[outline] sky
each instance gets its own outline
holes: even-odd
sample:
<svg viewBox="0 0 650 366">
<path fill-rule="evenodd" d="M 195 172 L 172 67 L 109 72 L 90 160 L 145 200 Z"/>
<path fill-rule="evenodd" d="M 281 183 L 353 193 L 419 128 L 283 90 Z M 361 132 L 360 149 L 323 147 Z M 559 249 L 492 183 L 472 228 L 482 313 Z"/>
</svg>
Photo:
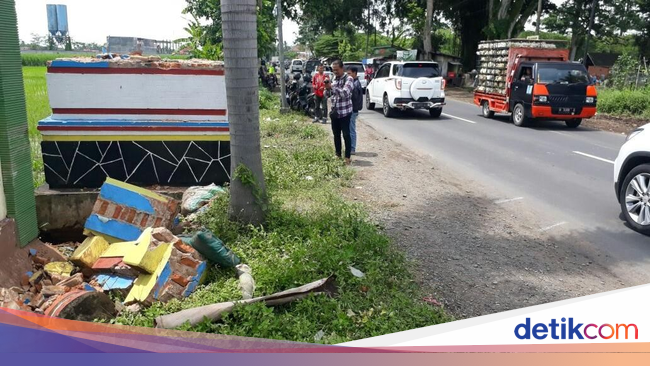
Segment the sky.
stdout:
<svg viewBox="0 0 650 366">
<path fill-rule="evenodd" d="M 60 4 L 67 5 L 69 29 L 72 40 L 79 42 L 105 44 L 107 35 L 137 37 L 161 40 L 171 40 L 186 37 L 186 33 L 183 29 L 188 23 L 188 16 L 180 14 L 186 4 L 185 0 L 113 0 L 109 1 L 87 0 L 16 0 L 16 8 L 18 20 L 19 38 L 27 43 L 31 38 L 32 33 L 47 35 L 47 21 L 46 4 Z M 284 41 L 291 45 L 295 41 L 298 25 L 294 22 L 285 19 L 283 23 Z"/>
</svg>

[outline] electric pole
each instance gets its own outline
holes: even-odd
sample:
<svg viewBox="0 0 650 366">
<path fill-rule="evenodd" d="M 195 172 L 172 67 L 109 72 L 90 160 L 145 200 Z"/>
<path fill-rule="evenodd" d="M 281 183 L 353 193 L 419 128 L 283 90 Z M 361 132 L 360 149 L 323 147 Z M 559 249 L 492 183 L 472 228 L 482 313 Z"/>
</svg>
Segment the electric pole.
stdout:
<svg viewBox="0 0 650 366">
<path fill-rule="evenodd" d="M 276 5 L 278 28 L 278 40 L 279 58 L 280 78 L 279 82 L 281 91 L 281 109 L 280 111 L 284 113 L 288 111 L 286 97 L 285 73 L 284 62 L 284 47 L 282 25 L 282 5 L 281 0 L 277 0 Z"/>
<path fill-rule="evenodd" d="M 537 14 L 536 27 L 536 35 L 539 36 L 540 32 L 541 13 L 542 11 L 542 1 L 544 0 L 538 0 Z"/>
<path fill-rule="evenodd" d="M 597 0 L 592 0 L 592 4 L 591 8 L 590 19 L 585 42 L 585 51 L 583 59 L 583 63 L 586 68 L 587 64 L 587 59 L 589 47 L 589 44 L 590 38 L 595 16 L 595 9 L 597 5 Z"/>
</svg>

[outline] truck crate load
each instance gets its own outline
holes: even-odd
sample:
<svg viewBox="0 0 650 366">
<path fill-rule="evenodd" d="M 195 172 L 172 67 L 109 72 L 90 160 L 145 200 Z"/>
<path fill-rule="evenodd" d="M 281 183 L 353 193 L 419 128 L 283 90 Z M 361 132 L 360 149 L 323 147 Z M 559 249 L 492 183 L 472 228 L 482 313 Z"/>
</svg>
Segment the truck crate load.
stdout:
<svg viewBox="0 0 650 366">
<path fill-rule="evenodd" d="M 512 39 L 506 40 L 483 41 L 479 44 L 478 51 L 479 68 L 478 82 L 474 95 L 475 104 L 481 107 L 483 116 L 489 118 L 496 113 L 512 113 L 512 118 L 517 126 L 522 126 L 536 118 L 564 120 L 569 127 L 577 127 L 583 119 L 592 117 L 596 112 L 596 91 L 583 64 L 568 62 L 569 52 L 565 47 L 565 41 Z"/>
</svg>

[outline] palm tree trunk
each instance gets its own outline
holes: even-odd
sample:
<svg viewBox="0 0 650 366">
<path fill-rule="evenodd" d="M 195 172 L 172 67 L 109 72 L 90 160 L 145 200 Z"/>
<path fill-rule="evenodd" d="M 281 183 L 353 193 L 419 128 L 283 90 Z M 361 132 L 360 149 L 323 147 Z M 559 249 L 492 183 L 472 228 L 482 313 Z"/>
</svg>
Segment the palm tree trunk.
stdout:
<svg viewBox="0 0 650 366">
<path fill-rule="evenodd" d="M 230 217 L 239 221 L 256 225 L 263 223 L 265 218 L 266 191 L 261 158 L 259 119 L 259 104 L 257 72 L 258 57 L 257 52 L 257 29 L 256 0 L 221 0 L 221 7 L 223 42 L 228 113 L 231 139 L 231 184 Z"/>
<path fill-rule="evenodd" d="M 432 47 L 431 41 L 432 25 L 433 10 L 434 4 L 434 0 L 427 0 L 427 4 L 425 24 L 423 38 L 423 43 L 425 55 L 425 60 L 431 59 Z"/>
</svg>

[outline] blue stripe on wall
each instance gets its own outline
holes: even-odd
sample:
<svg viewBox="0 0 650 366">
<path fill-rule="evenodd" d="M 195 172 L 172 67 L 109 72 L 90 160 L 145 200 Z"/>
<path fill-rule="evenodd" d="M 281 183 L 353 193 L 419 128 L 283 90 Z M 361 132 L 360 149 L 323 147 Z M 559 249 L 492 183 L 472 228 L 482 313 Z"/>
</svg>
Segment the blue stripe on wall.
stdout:
<svg viewBox="0 0 650 366">
<path fill-rule="evenodd" d="M 111 236 L 126 241 L 133 241 L 137 240 L 142 232 L 141 229 L 133 225 L 122 222 L 112 219 L 104 218 L 100 219 L 99 215 L 93 214 L 86 220 L 85 228 L 91 230 Z"/>
<path fill-rule="evenodd" d="M 99 196 L 104 199 L 125 206 L 136 209 L 138 211 L 154 215 L 155 211 L 149 199 L 137 193 L 108 183 L 104 183 L 101 188 Z"/>
<path fill-rule="evenodd" d="M 53 60 L 50 65 L 52 67 L 59 67 L 82 68 L 108 68 L 110 63 L 106 62 L 82 62 L 66 60 Z"/>
<path fill-rule="evenodd" d="M 229 127 L 229 123 L 227 121 L 219 122 L 208 121 L 168 122 L 157 120 L 153 120 L 149 121 L 145 120 L 104 120 L 72 119 L 68 120 L 54 119 L 51 116 L 39 121 L 39 125 L 56 126 L 139 126 L 150 126 L 173 127 Z"/>
</svg>

